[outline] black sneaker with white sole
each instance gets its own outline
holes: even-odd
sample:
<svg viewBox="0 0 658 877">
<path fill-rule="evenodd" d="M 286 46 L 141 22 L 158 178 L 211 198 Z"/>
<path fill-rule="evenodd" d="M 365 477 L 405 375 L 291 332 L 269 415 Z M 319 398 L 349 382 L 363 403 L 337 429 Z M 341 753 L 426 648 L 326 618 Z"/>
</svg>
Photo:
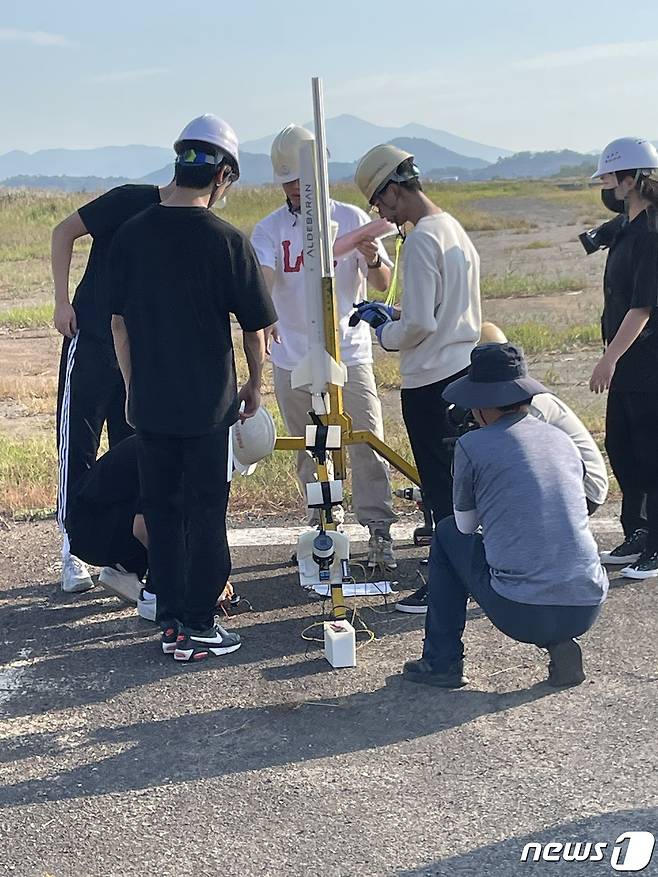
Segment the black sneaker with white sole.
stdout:
<svg viewBox="0 0 658 877">
<path fill-rule="evenodd" d="M 623 568 L 620 574 L 624 577 L 634 579 L 644 579 L 658 576 L 658 551 L 653 551 L 646 549 L 636 561 Z"/>
<path fill-rule="evenodd" d="M 184 662 L 196 662 L 204 660 L 211 655 L 221 656 L 231 653 L 239 649 L 242 643 L 238 634 L 228 632 L 220 625 L 216 623 L 213 627 L 203 631 L 195 631 L 189 628 L 182 627 L 178 636 L 174 653 L 174 660 Z"/>
<path fill-rule="evenodd" d="M 397 611 L 415 614 L 426 614 L 428 603 L 428 586 L 424 585 L 409 596 L 397 602 L 395 607 Z"/>
<path fill-rule="evenodd" d="M 602 564 L 617 565 L 627 565 L 633 563 L 638 560 L 645 549 L 648 531 L 645 529 L 641 528 L 636 530 L 619 545 L 610 551 L 600 553 L 600 559 Z"/>
<path fill-rule="evenodd" d="M 180 633 L 180 624 L 176 621 L 169 622 L 163 622 L 162 626 L 161 643 L 162 650 L 164 654 L 173 654 L 176 649 L 177 640 Z"/>
</svg>

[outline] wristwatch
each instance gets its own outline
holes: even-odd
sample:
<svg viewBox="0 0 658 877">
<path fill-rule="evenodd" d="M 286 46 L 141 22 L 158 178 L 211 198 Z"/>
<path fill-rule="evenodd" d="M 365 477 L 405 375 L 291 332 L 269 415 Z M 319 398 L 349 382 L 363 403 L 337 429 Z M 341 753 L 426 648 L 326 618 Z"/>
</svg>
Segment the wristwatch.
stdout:
<svg viewBox="0 0 658 877">
<path fill-rule="evenodd" d="M 376 261 L 372 264 L 367 262 L 366 263 L 368 269 L 376 269 L 381 267 L 382 263 L 381 255 L 378 252 Z"/>
</svg>

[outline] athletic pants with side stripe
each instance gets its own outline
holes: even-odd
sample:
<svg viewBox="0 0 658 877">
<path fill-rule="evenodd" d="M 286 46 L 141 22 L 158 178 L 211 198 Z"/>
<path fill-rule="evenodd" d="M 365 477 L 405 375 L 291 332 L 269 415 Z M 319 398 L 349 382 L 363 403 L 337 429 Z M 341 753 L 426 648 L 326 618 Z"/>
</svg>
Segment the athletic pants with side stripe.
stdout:
<svg viewBox="0 0 658 877">
<path fill-rule="evenodd" d="M 192 437 L 171 436 L 137 431 L 137 448 L 142 507 L 149 539 L 149 575 L 156 584 L 157 619 L 162 625 L 176 619 L 195 631 L 205 630 L 213 626 L 215 604 L 229 577 L 231 566 L 226 530 L 226 516 L 233 461 L 228 427 L 204 435 Z"/>
<path fill-rule="evenodd" d="M 95 464 L 103 426 L 106 421 L 110 448 L 133 433 L 125 419 L 125 395 L 124 384 L 116 359 L 113 346 L 97 340 L 83 332 L 78 332 L 73 339 L 64 338 L 60 362 L 57 409 L 58 483 L 58 523 L 63 532 L 67 510 L 79 479 Z"/>
</svg>

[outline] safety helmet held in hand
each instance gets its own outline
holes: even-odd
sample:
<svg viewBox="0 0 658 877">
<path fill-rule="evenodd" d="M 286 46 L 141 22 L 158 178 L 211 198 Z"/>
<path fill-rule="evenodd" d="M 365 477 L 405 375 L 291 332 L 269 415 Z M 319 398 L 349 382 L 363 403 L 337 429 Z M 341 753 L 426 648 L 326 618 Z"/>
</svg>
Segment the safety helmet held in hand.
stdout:
<svg viewBox="0 0 658 877">
<path fill-rule="evenodd" d="M 300 147 L 303 142 L 315 140 L 313 134 L 303 127 L 293 124 L 289 124 L 276 135 L 271 147 L 271 159 L 273 170 L 274 183 L 288 183 L 300 178 Z"/>
<path fill-rule="evenodd" d="M 391 144 L 383 144 L 375 147 L 368 151 L 359 161 L 355 174 L 355 182 L 369 203 L 372 201 L 373 196 L 389 182 L 403 182 L 418 178 L 420 171 L 413 165 L 413 171 L 401 175 L 397 173 L 397 169 L 401 163 L 408 159 L 414 159 L 412 154 Z"/>
<path fill-rule="evenodd" d="M 590 178 L 594 179 L 600 177 L 604 174 L 627 170 L 644 170 L 648 171 L 658 169 L 658 152 L 651 142 L 643 138 L 629 137 L 623 137 L 612 141 L 604 149 L 599 159 L 596 171 Z"/>
<path fill-rule="evenodd" d="M 269 455 L 273 452 L 277 436 L 274 421 L 267 409 L 261 406 L 253 417 L 248 418 L 244 422 L 238 421 L 231 427 L 234 462 L 237 470 L 244 474 L 252 474 L 248 470 L 255 464 Z"/>
<path fill-rule="evenodd" d="M 236 180 L 239 175 L 239 145 L 237 136 L 233 128 L 224 120 L 212 114 L 205 114 L 190 121 L 184 128 L 174 144 L 174 148 L 178 153 L 180 142 L 192 140 L 207 143 L 219 148 L 230 161 L 233 166 Z"/>
</svg>

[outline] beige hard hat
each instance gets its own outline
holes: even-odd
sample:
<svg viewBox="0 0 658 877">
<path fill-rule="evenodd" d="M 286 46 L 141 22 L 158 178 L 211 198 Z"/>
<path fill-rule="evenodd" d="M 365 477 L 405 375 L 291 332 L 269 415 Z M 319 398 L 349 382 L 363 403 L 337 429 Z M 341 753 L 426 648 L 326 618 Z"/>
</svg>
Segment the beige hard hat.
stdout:
<svg viewBox="0 0 658 877">
<path fill-rule="evenodd" d="M 311 141 L 315 138 L 312 133 L 303 127 L 293 124 L 289 124 L 278 133 L 271 146 L 271 154 L 274 182 L 281 183 L 288 183 L 300 178 L 300 162 L 299 157 L 301 144 L 306 141 Z"/>
<path fill-rule="evenodd" d="M 480 345 L 493 343 L 500 344 L 508 343 L 508 339 L 499 327 L 492 322 L 482 322 L 479 343 Z"/>
<path fill-rule="evenodd" d="M 378 191 L 388 182 L 402 182 L 419 177 L 418 170 L 414 167 L 414 173 L 402 176 L 396 173 L 399 165 L 407 159 L 414 159 L 412 154 L 391 144 L 383 144 L 370 149 L 359 161 L 355 174 L 355 183 L 369 202 Z"/>
</svg>

